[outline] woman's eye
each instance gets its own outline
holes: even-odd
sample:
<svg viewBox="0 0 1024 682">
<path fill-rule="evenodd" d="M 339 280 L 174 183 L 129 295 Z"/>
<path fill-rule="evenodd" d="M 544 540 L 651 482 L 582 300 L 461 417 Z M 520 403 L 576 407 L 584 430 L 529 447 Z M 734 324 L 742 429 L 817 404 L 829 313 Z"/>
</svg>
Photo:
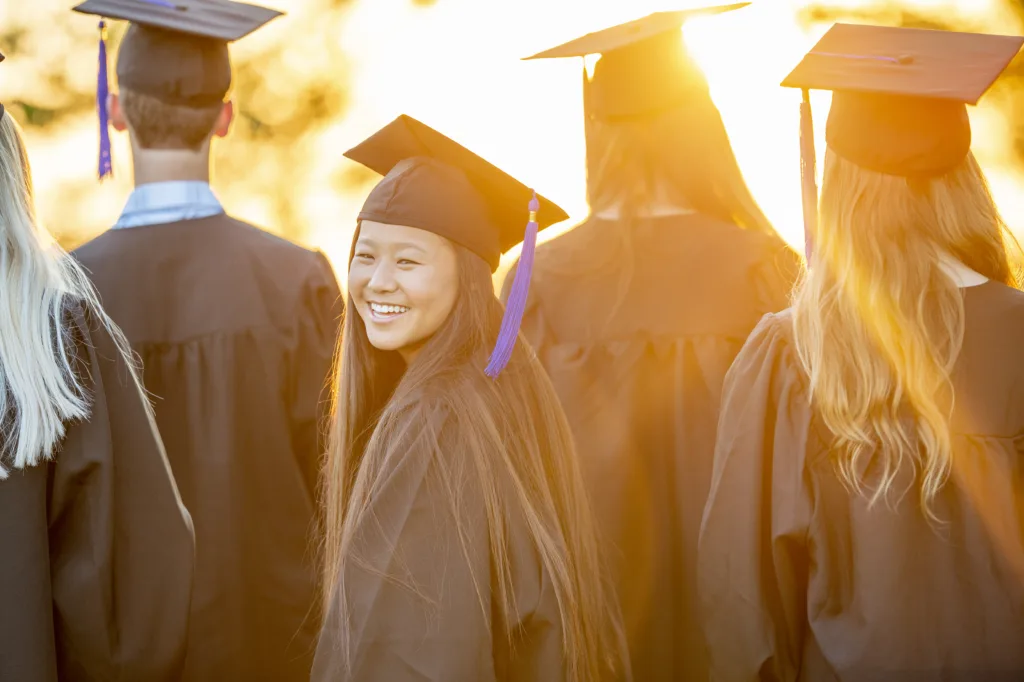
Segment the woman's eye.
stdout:
<svg viewBox="0 0 1024 682">
<path fill-rule="evenodd" d="M 369 262 L 373 260 L 373 255 L 366 253 L 355 253 L 355 259 L 364 262 Z"/>
<path fill-rule="evenodd" d="M 400 259 L 398 262 L 399 265 L 418 265 L 421 264 L 417 262 L 412 260 L 406 259 Z"/>
</svg>

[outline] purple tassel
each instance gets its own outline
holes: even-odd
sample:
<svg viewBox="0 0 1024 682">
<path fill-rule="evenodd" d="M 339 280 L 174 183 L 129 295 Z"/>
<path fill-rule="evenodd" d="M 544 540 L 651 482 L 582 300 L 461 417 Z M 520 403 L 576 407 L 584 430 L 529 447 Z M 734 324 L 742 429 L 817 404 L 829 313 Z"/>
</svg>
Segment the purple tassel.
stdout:
<svg viewBox="0 0 1024 682">
<path fill-rule="evenodd" d="M 816 179 L 816 158 L 814 141 L 813 124 L 809 92 L 804 89 L 803 94 L 804 100 L 801 104 L 800 115 L 800 133 L 801 167 L 805 247 L 805 255 L 809 264 L 813 249 L 813 236 L 817 226 L 818 194 Z"/>
<path fill-rule="evenodd" d="M 532 274 L 538 230 L 537 214 L 541 208 L 535 192 L 529 204 L 530 218 L 527 226 L 520 259 L 507 301 L 498 339 L 484 374 L 495 380 L 509 363 L 517 340 L 527 301 Z"/>
<path fill-rule="evenodd" d="M 100 143 L 98 172 L 100 180 L 113 175 L 112 168 L 112 155 L 107 104 L 109 91 L 108 74 L 108 64 L 106 38 L 106 22 L 101 20 L 99 24 L 100 31 L 99 60 L 99 71 L 97 89 L 97 101 L 100 129 Z"/>
</svg>

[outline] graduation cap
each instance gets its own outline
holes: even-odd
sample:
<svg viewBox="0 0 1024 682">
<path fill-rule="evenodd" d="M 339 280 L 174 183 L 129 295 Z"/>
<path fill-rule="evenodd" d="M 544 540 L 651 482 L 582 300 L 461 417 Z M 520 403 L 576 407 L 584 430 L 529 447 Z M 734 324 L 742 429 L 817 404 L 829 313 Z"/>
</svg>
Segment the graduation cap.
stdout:
<svg viewBox="0 0 1024 682">
<path fill-rule="evenodd" d="M 901 177 L 937 177 L 960 165 L 970 152 L 971 132 L 966 106 L 976 104 L 1024 45 L 1024 38 L 937 30 L 859 25 L 835 24 L 782 82 L 782 86 L 802 89 L 805 97 L 801 107 L 801 150 L 803 174 L 805 235 L 809 257 L 809 241 L 817 216 L 817 190 L 814 171 L 815 157 L 809 95 L 811 89 L 832 90 L 834 94 L 826 128 L 827 144 L 836 154 L 868 170 Z"/>
<path fill-rule="evenodd" d="M 466 248 L 487 262 L 493 272 L 497 269 L 501 254 L 523 241 L 523 248 L 496 346 L 486 372 L 495 378 L 508 363 L 517 337 L 527 298 L 538 231 L 569 218 L 564 210 L 492 164 L 441 133 L 413 118 L 402 115 L 345 154 L 349 158 L 385 176 L 369 194 L 357 218 L 381 223 L 406 226 L 430 231 Z M 524 236 L 523 221 L 528 211 L 529 217 Z"/>
<path fill-rule="evenodd" d="M 77 12 L 101 17 L 100 26 L 101 31 L 97 96 L 100 119 L 101 148 L 99 173 L 101 178 L 111 173 L 110 149 L 106 102 L 109 87 L 107 74 L 106 19 L 128 20 L 131 24 L 122 43 L 117 66 L 118 80 L 123 87 L 173 105 L 200 108 L 213 106 L 223 101 L 231 85 L 231 68 L 227 45 L 248 35 L 283 13 L 267 8 L 225 0 L 88 0 L 72 9 Z"/>
<path fill-rule="evenodd" d="M 731 4 L 657 13 L 589 34 L 526 58 L 527 60 L 578 57 L 600 54 L 592 79 L 588 79 L 584 69 L 584 89 L 587 114 L 606 120 L 619 120 L 653 115 L 673 108 L 683 103 L 691 93 L 707 91 L 707 83 L 699 68 L 685 52 L 679 31 L 687 20 L 698 16 L 718 14 L 746 7 L 749 1 Z"/>
</svg>

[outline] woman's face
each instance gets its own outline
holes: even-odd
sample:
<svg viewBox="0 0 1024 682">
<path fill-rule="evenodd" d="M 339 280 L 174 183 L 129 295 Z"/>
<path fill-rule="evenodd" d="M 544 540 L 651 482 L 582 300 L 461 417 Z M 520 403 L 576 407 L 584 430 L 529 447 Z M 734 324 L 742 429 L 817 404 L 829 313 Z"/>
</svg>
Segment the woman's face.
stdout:
<svg viewBox="0 0 1024 682">
<path fill-rule="evenodd" d="M 348 289 L 358 312 L 364 323 L 370 343 L 379 350 L 398 351 L 408 363 L 445 321 L 454 306 L 458 291 L 458 275 L 456 251 L 451 242 L 431 232 L 411 227 L 362 221 L 348 276 Z"/>
</svg>

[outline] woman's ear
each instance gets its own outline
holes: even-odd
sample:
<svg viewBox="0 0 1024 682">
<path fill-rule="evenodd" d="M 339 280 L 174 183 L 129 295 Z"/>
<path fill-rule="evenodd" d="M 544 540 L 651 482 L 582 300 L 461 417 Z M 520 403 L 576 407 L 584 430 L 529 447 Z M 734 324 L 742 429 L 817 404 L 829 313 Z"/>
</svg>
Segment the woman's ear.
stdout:
<svg viewBox="0 0 1024 682">
<path fill-rule="evenodd" d="M 223 104 L 222 108 L 216 122 L 214 130 L 214 136 L 222 138 L 226 137 L 230 131 L 234 116 L 233 102 L 229 100 Z"/>
</svg>

